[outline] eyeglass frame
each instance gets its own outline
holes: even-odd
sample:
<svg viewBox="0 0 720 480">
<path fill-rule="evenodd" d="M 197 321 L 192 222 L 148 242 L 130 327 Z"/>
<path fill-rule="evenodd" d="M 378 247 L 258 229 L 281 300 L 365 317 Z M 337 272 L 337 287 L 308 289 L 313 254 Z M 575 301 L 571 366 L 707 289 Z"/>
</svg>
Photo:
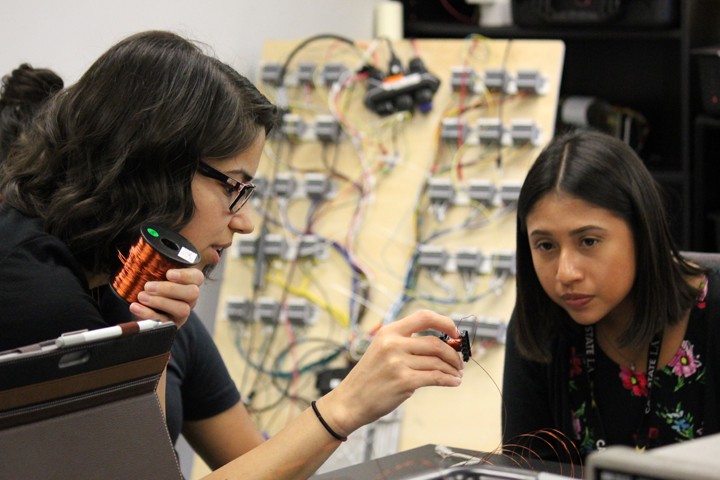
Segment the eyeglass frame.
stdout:
<svg viewBox="0 0 720 480">
<path fill-rule="evenodd" d="M 256 185 L 250 182 L 242 182 L 235 179 L 216 169 L 204 162 L 200 160 L 197 171 L 202 175 L 218 181 L 224 184 L 229 185 L 235 189 L 237 194 L 231 202 L 229 208 L 230 212 L 237 213 L 247 202 L 253 195 Z"/>
</svg>

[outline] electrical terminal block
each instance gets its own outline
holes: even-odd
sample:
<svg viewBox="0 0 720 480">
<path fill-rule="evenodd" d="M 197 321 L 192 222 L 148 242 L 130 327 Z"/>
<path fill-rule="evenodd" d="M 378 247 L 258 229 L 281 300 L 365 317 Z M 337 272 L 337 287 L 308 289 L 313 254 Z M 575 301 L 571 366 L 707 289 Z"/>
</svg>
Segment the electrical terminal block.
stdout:
<svg viewBox="0 0 720 480">
<path fill-rule="evenodd" d="M 494 341 L 500 344 L 505 344 L 507 327 L 505 322 L 500 318 L 485 316 L 478 317 L 474 315 L 469 315 L 451 314 L 450 317 L 455 323 L 459 331 L 464 331 L 469 332 L 471 343 L 478 341 Z"/>
<path fill-rule="evenodd" d="M 307 235 L 303 235 L 297 245 L 296 258 L 300 259 L 303 258 L 325 258 L 327 255 L 327 244 L 319 237 L 315 235 L 309 234 Z"/>
<path fill-rule="evenodd" d="M 464 142 L 468 134 L 469 129 L 467 125 L 455 117 L 442 119 L 441 126 L 441 130 L 440 134 L 441 140 L 450 143 Z"/>
<path fill-rule="evenodd" d="M 449 257 L 447 250 L 443 246 L 429 245 L 420 245 L 418 252 L 418 265 L 423 268 L 436 271 L 444 271 L 446 267 Z"/>
<path fill-rule="evenodd" d="M 468 195 L 470 199 L 481 203 L 486 206 L 490 206 L 493 204 L 497 190 L 495 185 L 490 179 L 473 179 L 468 182 Z"/>
<path fill-rule="evenodd" d="M 435 202 L 452 203 L 455 193 L 454 188 L 450 179 L 442 178 L 431 178 L 428 182 L 428 196 L 431 202 Z"/>
<path fill-rule="evenodd" d="M 518 70 L 516 76 L 516 83 L 518 92 L 528 93 L 535 95 L 544 95 L 548 93 L 549 88 L 548 79 L 537 70 L 528 70 Z"/>
<path fill-rule="evenodd" d="M 529 144 L 537 147 L 540 143 L 541 132 L 535 121 L 528 119 L 517 119 L 510 122 L 510 135 L 513 146 L 517 147 L 527 145 Z"/>
<path fill-rule="evenodd" d="M 314 76 L 316 68 L 316 64 L 311 62 L 300 62 L 297 67 L 297 83 L 301 86 L 305 86 L 314 87 Z"/>
<path fill-rule="evenodd" d="M 292 197 L 297 187 L 297 183 L 295 177 L 290 173 L 279 173 L 275 178 L 273 182 L 273 193 L 278 197 L 284 198 L 288 199 Z"/>
<path fill-rule="evenodd" d="M 323 200 L 328 198 L 332 188 L 331 182 L 329 178 L 326 174 L 317 172 L 311 172 L 304 175 L 304 187 L 307 197 L 313 200 Z"/>
<path fill-rule="evenodd" d="M 342 130 L 340 124 L 334 116 L 330 115 L 319 115 L 315 117 L 315 136 L 318 141 L 326 143 L 338 143 L 340 140 Z"/>
<path fill-rule="evenodd" d="M 305 122 L 298 114 L 287 113 L 282 116 L 281 130 L 287 137 L 294 138 L 302 138 L 307 129 L 307 126 Z"/>
<path fill-rule="evenodd" d="M 506 69 L 502 68 L 489 68 L 484 71 L 483 80 L 485 86 L 489 91 L 493 92 L 512 93 L 513 85 L 513 81 L 512 77 Z"/>
<path fill-rule="evenodd" d="M 428 182 L 428 195 L 430 202 L 430 208 L 438 222 L 443 222 L 447 209 L 453 204 L 455 197 L 455 190 L 450 179 L 442 178 L 431 178 Z"/>
<path fill-rule="evenodd" d="M 262 65 L 261 70 L 261 82 L 272 86 L 277 87 L 281 86 L 282 84 L 284 73 L 284 69 L 280 63 L 273 62 L 269 62 Z"/>
<path fill-rule="evenodd" d="M 453 66 L 450 70 L 450 81 L 452 92 L 458 92 L 464 89 L 474 92 L 476 83 L 478 79 L 478 75 L 472 67 L 462 66 Z"/>
<path fill-rule="evenodd" d="M 275 234 L 269 233 L 264 236 L 261 241 L 262 251 L 265 257 L 274 257 L 285 258 L 288 248 L 286 239 L 280 234 Z"/>
<path fill-rule="evenodd" d="M 454 258 L 457 271 L 461 278 L 467 294 L 471 294 L 474 290 L 477 283 L 477 276 L 482 273 L 485 260 L 484 255 L 476 248 L 466 248 L 457 250 Z"/>
<path fill-rule="evenodd" d="M 484 256 L 478 248 L 470 248 L 458 249 L 455 254 L 455 263 L 458 271 L 474 274 L 481 273 L 484 259 Z"/>
<path fill-rule="evenodd" d="M 225 308 L 225 314 L 227 319 L 235 323 L 243 323 L 245 324 L 254 322 L 253 313 L 253 305 L 251 301 L 244 297 L 230 297 L 226 299 Z"/>
<path fill-rule="evenodd" d="M 270 297 L 259 297 L 255 306 L 255 315 L 256 319 L 268 325 L 276 325 L 280 320 L 280 304 L 278 300 Z"/>
<path fill-rule="evenodd" d="M 330 86 L 335 83 L 339 82 L 343 75 L 348 71 L 347 67 L 343 64 L 338 62 L 332 62 L 325 64 L 321 70 L 320 76 L 321 80 L 325 86 Z"/>
<path fill-rule="evenodd" d="M 254 257 L 257 252 L 258 239 L 253 237 L 241 236 L 234 245 L 234 255 L 236 258 L 245 257 Z"/>
<path fill-rule="evenodd" d="M 292 325 L 298 327 L 304 327 L 315 323 L 316 317 L 316 311 L 313 304 L 311 304 L 308 300 L 300 298 L 301 299 L 288 299 L 287 304 L 286 317 L 288 322 Z"/>
<path fill-rule="evenodd" d="M 504 274 L 515 275 L 516 271 L 516 253 L 512 250 L 506 250 L 504 251 L 498 251 L 493 253 L 491 257 L 492 267 L 496 274 Z"/>
<path fill-rule="evenodd" d="M 517 203 L 519 198 L 522 187 L 522 182 L 520 181 L 509 180 L 501 183 L 499 190 L 499 195 L 501 202 L 505 205 L 509 205 Z"/>
<path fill-rule="evenodd" d="M 504 128 L 499 118 L 480 118 L 477 123 L 476 128 L 478 141 L 480 145 L 486 145 L 495 146 L 503 144 Z"/>
</svg>

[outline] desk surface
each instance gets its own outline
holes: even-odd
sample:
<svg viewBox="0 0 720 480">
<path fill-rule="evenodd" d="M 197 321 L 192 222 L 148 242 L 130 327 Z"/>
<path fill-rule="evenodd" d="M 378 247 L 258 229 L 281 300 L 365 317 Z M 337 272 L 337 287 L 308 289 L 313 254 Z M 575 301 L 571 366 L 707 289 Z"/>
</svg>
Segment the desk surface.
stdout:
<svg viewBox="0 0 720 480">
<path fill-rule="evenodd" d="M 442 471 L 463 460 L 456 458 L 444 459 L 435 452 L 436 445 L 429 444 L 423 446 L 372 460 L 356 465 L 313 476 L 312 480 L 391 480 L 428 479 L 435 478 L 431 473 L 436 472 L 440 475 Z M 472 455 L 482 462 L 467 467 L 468 469 L 481 465 L 500 467 L 498 470 L 505 468 L 521 469 L 528 474 L 527 478 L 537 478 L 537 473 L 544 472 L 562 475 L 568 478 L 582 478 L 582 468 L 578 467 L 574 468 L 568 465 L 533 460 L 525 461 L 521 464 L 505 456 L 453 448 L 454 452 Z M 465 479 L 480 478 L 472 475 L 464 475 Z M 523 478 L 509 476 L 506 478 Z M 487 478 L 502 478 L 500 477 L 483 477 Z"/>
</svg>

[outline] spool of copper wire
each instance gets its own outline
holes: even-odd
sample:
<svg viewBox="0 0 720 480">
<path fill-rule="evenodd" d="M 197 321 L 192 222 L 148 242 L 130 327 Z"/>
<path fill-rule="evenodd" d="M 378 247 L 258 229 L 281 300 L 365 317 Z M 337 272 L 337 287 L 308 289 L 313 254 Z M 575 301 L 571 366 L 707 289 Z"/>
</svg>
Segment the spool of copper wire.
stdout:
<svg viewBox="0 0 720 480">
<path fill-rule="evenodd" d="M 137 301 L 137 295 L 143 290 L 146 283 L 150 281 L 165 280 L 165 275 L 169 269 L 191 267 L 197 264 L 200 258 L 196 248 L 187 240 L 177 233 L 165 228 L 157 226 L 143 225 L 141 229 L 141 234 L 137 242 L 131 247 L 127 258 L 119 254 L 123 267 L 113 280 L 112 287 L 116 294 L 130 303 Z"/>
</svg>

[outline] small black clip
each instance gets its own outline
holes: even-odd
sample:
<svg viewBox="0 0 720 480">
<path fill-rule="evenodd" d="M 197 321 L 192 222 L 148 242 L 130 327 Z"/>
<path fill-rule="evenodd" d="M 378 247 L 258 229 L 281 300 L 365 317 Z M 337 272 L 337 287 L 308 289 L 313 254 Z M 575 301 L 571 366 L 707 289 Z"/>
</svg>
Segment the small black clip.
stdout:
<svg viewBox="0 0 720 480">
<path fill-rule="evenodd" d="M 442 334 L 440 338 L 451 346 L 457 351 L 462 353 L 463 359 L 464 362 L 468 362 L 471 356 L 471 348 L 469 336 L 469 331 L 464 331 L 459 339 L 454 339 L 450 338 L 447 334 Z"/>
</svg>

